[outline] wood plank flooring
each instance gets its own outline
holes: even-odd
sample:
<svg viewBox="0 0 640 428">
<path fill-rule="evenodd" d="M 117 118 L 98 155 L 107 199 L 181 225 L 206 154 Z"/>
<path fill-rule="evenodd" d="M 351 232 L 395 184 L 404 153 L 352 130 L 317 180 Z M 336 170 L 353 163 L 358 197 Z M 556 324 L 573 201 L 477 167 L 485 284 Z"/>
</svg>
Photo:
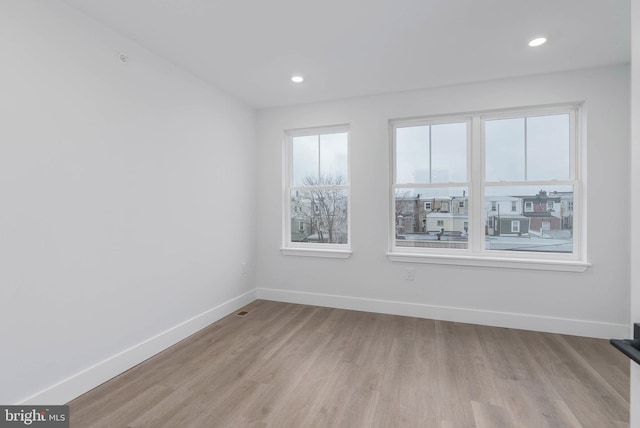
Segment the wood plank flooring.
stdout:
<svg viewBox="0 0 640 428">
<path fill-rule="evenodd" d="M 577 337 L 266 301 L 255 301 L 246 316 L 231 315 L 69 403 L 71 427 L 283 427 L 433 427 L 452 428 L 475 427 L 629 427 L 629 361 L 604 340 Z"/>
</svg>

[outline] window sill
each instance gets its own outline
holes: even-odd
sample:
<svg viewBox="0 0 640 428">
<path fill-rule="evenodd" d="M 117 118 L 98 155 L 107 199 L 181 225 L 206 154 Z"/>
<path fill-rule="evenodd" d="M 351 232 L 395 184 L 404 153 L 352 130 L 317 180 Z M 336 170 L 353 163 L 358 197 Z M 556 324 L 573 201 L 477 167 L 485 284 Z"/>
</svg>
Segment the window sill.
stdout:
<svg viewBox="0 0 640 428">
<path fill-rule="evenodd" d="M 294 256 L 311 257 L 322 258 L 345 259 L 349 258 L 352 254 L 352 250 L 323 249 L 309 248 L 281 248 L 281 253 L 286 256 Z"/>
<path fill-rule="evenodd" d="M 585 272 L 591 265 L 591 263 L 579 261 L 553 260 L 548 260 L 517 258 L 506 258 L 463 256 L 424 254 L 418 254 L 391 252 L 386 254 L 390 261 L 395 262 L 436 264 L 443 265 L 466 266 L 519 269 L 555 271 L 578 272 Z"/>
</svg>

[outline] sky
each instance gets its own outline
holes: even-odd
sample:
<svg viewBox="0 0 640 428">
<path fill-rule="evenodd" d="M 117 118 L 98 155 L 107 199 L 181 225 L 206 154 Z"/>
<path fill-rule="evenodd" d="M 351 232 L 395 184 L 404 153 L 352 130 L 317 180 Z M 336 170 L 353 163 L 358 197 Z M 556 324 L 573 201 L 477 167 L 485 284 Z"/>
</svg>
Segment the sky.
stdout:
<svg viewBox="0 0 640 428">
<path fill-rule="evenodd" d="M 569 114 L 556 114 L 535 117 L 489 120 L 485 121 L 485 160 L 486 182 L 546 180 L 552 179 L 563 180 L 569 179 L 570 155 Z M 455 123 L 402 127 L 396 128 L 396 184 L 467 182 L 467 122 Z"/>
<path fill-rule="evenodd" d="M 304 185 L 304 181 L 306 177 L 312 177 L 316 179 L 321 175 L 324 177 L 330 176 L 335 177 L 339 176 L 343 178 L 343 183 L 348 182 L 348 133 L 336 133 L 329 134 L 295 137 L 294 136 L 292 144 L 292 159 L 293 163 L 292 174 L 292 185 L 297 186 Z"/>
<path fill-rule="evenodd" d="M 568 113 L 522 118 L 485 120 L 485 169 L 487 182 L 546 180 L 552 179 L 563 180 L 569 179 L 570 138 Z M 467 122 L 451 123 L 400 127 L 396 128 L 396 184 L 447 183 L 448 187 L 432 188 L 399 189 L 397 195 L 410 194 L 428 197 L 461 196 L 469 193 L 466 186 L 450 186 L 454 182 L 467 183 Z M 348 132 L 294 137 L 292 145 L 292 186 L 302 186 L 306 177 L 341 176 L 346 183 L 348 179 Z M 540 190 L 570 192 L 574 191 L 571 186 L 490 186 L 485 189 L 486 196 L 537 194 Z"/>
</svg>

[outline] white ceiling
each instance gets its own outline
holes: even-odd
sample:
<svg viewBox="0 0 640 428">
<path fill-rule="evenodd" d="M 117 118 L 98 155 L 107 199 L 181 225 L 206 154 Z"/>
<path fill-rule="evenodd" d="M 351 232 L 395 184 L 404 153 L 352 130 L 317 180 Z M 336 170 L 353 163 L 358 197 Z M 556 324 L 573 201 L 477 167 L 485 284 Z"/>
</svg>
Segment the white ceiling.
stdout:
<svg viewBox="0 0 640 428">
<path fill-rule="evenodd" d="M 257 0 L 61 0 L 256 108 L 270 107 L 500 78 L 630 62 L 630 0 Z M 537 49 L 527 47 L 528 39 L 544 34 L 550 41 Z M 307 79 L 302 85 L 293 85 L 289 79 L 296 72 Z"/>
</svg>

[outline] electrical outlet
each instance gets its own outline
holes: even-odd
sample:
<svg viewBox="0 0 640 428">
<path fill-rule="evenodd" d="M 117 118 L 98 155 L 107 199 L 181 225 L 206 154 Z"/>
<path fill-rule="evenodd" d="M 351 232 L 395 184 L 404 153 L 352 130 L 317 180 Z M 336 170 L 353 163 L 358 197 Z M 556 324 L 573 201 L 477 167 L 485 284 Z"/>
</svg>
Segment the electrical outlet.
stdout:
<svg viewBox="0 0 640 428">
<path fill-rule="evenodd" d="M 247 263 L 241 263 L 241 274 L 243 275 L 247 274 Z"/>
<path fill-rule="evenodd" d="M 414 269 L 412 268 L 406 268 L 405 271 L 405 280 L 412 281 L 415 279 Z"/>
</svg>

